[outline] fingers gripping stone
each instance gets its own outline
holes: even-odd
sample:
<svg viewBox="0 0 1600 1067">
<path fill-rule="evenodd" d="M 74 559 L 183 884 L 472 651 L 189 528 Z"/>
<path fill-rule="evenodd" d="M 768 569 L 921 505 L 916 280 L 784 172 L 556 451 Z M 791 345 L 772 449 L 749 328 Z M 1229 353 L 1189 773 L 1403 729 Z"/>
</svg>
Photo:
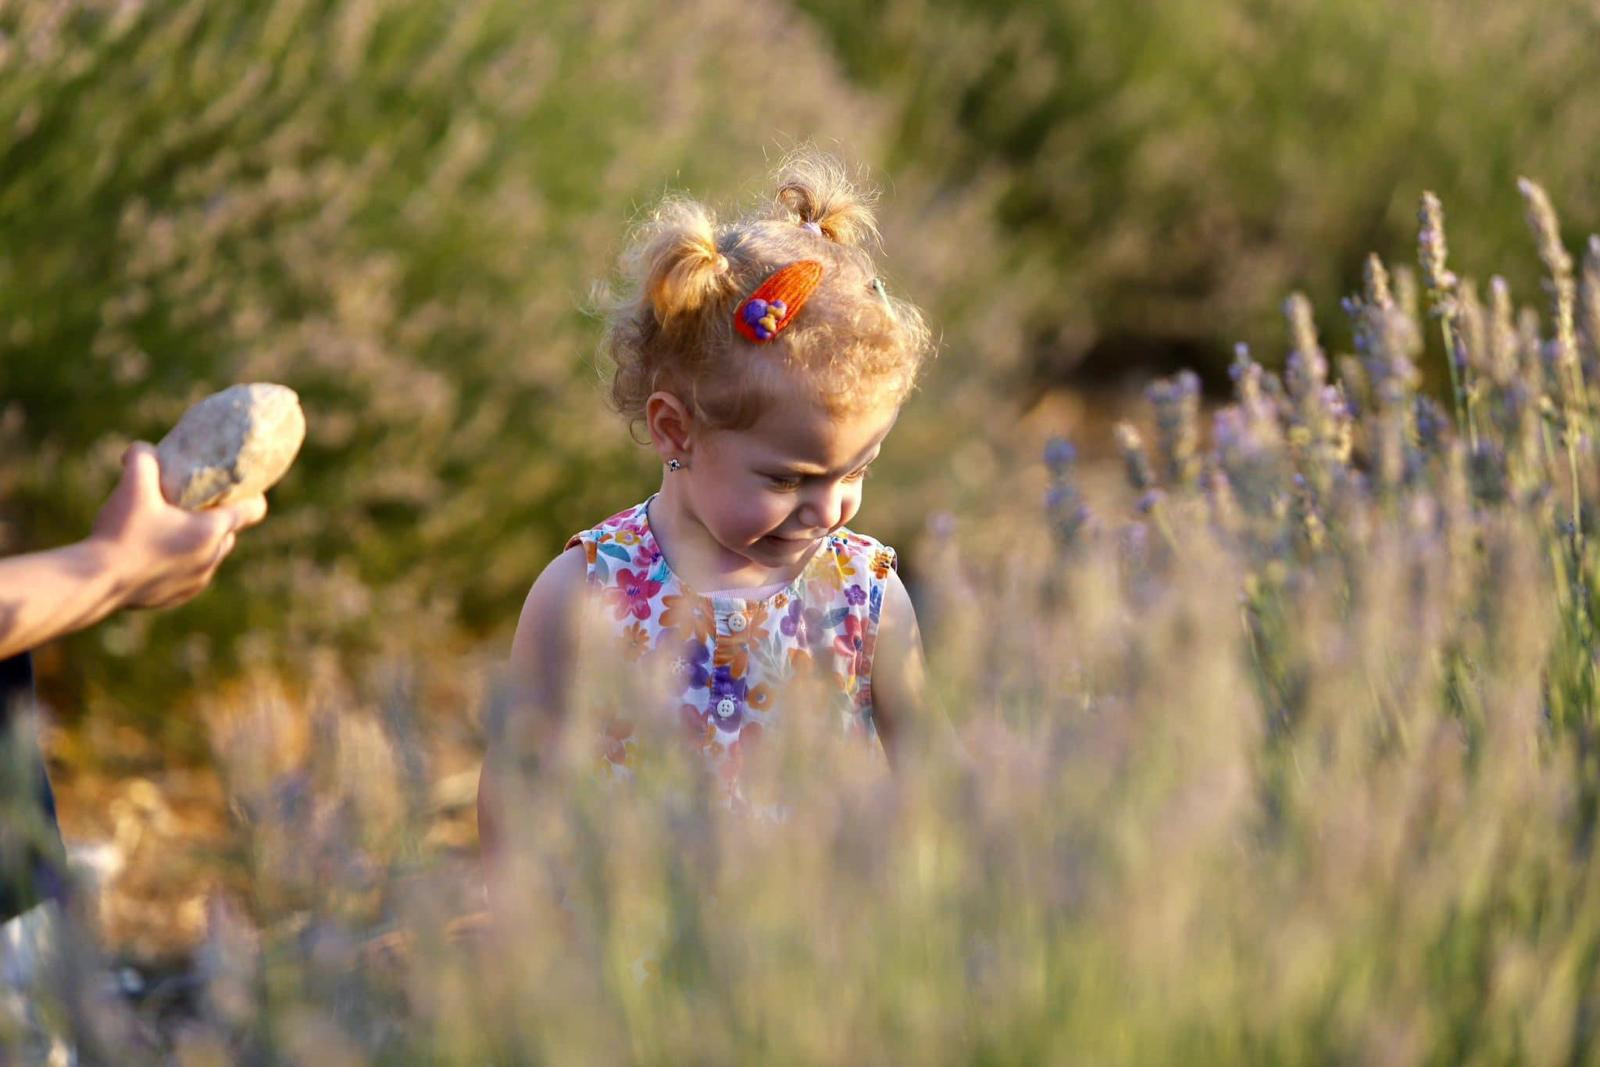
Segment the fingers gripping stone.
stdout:
<svg viewBox="0 0 1600 1067">
<path fill-rule="evenodd" d="M 170 502 L 193 511 L 257 495 L 276 484 L 289 469 L 305 437 L 305 419 L 294 390 L 272 383 L 238 384 L 206 398 L 188 410 L 157 447 L 163 496 Z"/>
</svg>

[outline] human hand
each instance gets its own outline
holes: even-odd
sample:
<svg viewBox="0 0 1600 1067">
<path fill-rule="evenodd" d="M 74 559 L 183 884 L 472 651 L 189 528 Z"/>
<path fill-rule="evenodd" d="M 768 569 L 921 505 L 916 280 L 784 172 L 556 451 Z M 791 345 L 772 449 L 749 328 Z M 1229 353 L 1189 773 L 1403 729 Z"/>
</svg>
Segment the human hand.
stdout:
<svg viewBox="0 0 1600 1067">
<path fill-rule="evenodd" d="M 123 455 L 123 477 L 96 517 L 89 541 L 101 549 L 115 581 L 118 607 L 169 607 L 192 599 L 208 585 L 222 561 L 234 547 L 236 531 L 261 522 L 268 508 L 264 496 L 259 495 L 199 512 L 187 511 L 168 502 L 162 494 L 156 448 L 144 442 L 135 442 Z"/>
</svg>

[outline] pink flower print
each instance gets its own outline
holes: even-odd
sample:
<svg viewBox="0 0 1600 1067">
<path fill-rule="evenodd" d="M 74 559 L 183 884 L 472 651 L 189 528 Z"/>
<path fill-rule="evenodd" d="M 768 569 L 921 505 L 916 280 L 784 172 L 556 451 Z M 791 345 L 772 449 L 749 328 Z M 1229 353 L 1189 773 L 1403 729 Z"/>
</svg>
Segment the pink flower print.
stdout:
<svg viewBox="0 0 1600 1067">
<path fill-rule="evenodd" d="M 725 770 L 731 773 L 731 777 L 738 777 L 742 771 L 745 756 L 759 747 L 764 731 L 760 723 L 747 721 L 739 731 L 737 737 L 727 748 Z"/>
<path fill-rule="evenodd" d="M 716 729 L 701 710 L 690 704 L 685 703 L 680 706 L 679 717 L 689 740 L 703 749 L 708 747 L 715 742 Z"/>
<path fill-rule="evenodd" d="M 842 655 L 854 660 L 859 656 L 864 646 L 864 637 L 862 624 L 859 617 L 853 614 L 845 616 L 840 626 L 840 634 L 835 640 L 835 649 Z"/>
<path fill-rule="evenodd" d="M 650 580 L 645 572 L 636 573 L 626 568 L 616 571 L 614 585 L 607 587 L 605 591 L 606 598 L 615 611 L 615 619 L 624 619 L 629 613 L 641 621 L 649 619 L 651 614 L 650 601 L 661 590 L 661 583 Z"/>
</svg>

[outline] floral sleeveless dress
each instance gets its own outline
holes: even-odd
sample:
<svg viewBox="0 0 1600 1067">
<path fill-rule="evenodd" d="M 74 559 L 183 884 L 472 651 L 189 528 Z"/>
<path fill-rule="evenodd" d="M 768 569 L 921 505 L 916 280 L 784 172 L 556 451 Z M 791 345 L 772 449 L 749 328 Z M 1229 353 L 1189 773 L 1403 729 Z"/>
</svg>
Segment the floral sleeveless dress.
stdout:
<svg viewBox="0 0 1600 1067">
<path fill-rule="evenodd" d="M 781 590 L 761 600 L 696 593 L 670 569 L 649 528 L 646 500 L 569 539 L 567 547 L 584 546 L 588 583 L 615 635 L 622 659 L 636 662 L 648 656 L 669 657 L 673 689 L 667 703 L 728 786 L 730 801 L 738 802 L 737 780 L 744 752 L 781 718 L 785 685 L 804 672 L 819 671 L 843 729 L 872 741 L 875 736 L 870 678 L 886 580 L 898 563 L 894 550 L 869 537 L 842 528 L 818 548 L 800 575 Z M 632 724 L 621 718 L 608 725 L 603 757 L 614 773 L 624 777 L 635 752 Z"/>
</svg>

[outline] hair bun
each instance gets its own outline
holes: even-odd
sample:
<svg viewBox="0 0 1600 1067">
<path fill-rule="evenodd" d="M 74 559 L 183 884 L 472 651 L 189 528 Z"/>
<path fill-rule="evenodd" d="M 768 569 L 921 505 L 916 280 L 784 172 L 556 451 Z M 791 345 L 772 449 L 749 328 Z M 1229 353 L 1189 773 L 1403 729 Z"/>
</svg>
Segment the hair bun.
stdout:
<svg viewBox="0 0 1600 1067">
<path fill-rule="evenodd" d="M 875 190 L 858 189 L 837 161 L 813 151 L 790 156 L 780 167 L 777 174 L 777 201 L 781 207 L 802 225 L 815 224 L 825 236 L 842 245 L 854 247 L 877 239 L 878 231 L 875 216 L 870 205 L 876 197 Z"/>
<path fill-rule="evenodd" d="M 647 225 L 648 234 L 637 254 L 642 261 L 646 293 L 659 323 L 665 328 L 682 316 L 697 310 L 723 292 L 730 277 L 730 264 L 717 247 L 714 219 L 703 205 L 690 200 L 674 199 L 663 204 Z"/>
</svg>

